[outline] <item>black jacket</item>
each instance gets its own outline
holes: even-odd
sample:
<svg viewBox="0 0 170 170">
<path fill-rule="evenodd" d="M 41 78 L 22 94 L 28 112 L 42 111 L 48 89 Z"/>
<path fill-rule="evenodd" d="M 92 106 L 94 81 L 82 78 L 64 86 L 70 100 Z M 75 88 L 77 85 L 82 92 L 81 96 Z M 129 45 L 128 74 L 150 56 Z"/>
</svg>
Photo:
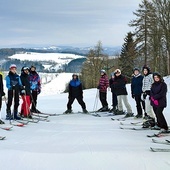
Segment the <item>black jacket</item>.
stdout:
<svg viewBox="0 0 170 170">
<path fill-rule="evenodd" d="M 22 72 L 20 77 L 22 84 L 23 85 L 26 92 L 26 95 L 31 95 L 31 90 L 30 86 L 29 75 L 24 73 L 25 72 Z"/>
</svg>

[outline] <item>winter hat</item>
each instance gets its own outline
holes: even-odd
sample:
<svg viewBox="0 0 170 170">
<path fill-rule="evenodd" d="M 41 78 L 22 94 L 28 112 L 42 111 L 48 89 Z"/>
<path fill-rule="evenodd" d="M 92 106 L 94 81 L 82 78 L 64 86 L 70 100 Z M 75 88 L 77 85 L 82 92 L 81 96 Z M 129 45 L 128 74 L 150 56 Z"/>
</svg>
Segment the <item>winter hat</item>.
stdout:
<svg viewBox="0 0 170 170">
<path fill-rule="evenodd" d="M 149 66 L 145 65 L 144 65 L 142 69 L 143 72 L 145 68 L 148 72 L 149 74 L 151 71 L 151 70 Z"/>
<path fill-rule="evenodd" d="M 33 65 L 31 65 L 30 69 L 33 68 L 36 70 L 36 67 Z"/>
<path fill-rule="evenodd" d="M 110 75 L 111 77 L 116 75 L 114 73 L 113 71 Z"/>
<path fill-rule="evenodd" d="M 74 73 L 72 76 L 72 77 L 76 76 L 78 79 L 78 74 Z"/>
<path fill-rule="evenodd" d="M 106 74 L 106 72 L 103 68 L 101 71 L 100 69 L 100 73 L 102 73 Z"/>
<path fill-rule="evenodd" d="M 9 68 L 9 69 L 16 68 L 18 67 L 14 64 L 11 64 Z"/>
<path fill-rule="evenodd" d="M 121 74 L 121 70 L 120 69 L 116 69 L 114 72 L 114 74 L 119 73 Z"/>
<path fill-rule="evenodd" d="M 137 67 L 136 66 L 133 70 L 133 72 L 137 70 L 138 71 L 140 72 L 140 69 Z"/>
</svg>

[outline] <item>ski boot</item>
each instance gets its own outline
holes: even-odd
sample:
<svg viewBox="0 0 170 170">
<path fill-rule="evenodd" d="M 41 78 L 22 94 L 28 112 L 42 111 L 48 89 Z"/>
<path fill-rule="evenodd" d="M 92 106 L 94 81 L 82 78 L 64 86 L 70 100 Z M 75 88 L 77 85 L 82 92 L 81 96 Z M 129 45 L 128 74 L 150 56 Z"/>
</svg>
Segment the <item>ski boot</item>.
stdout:
<svg viewBox="0 0 170 170">
<path fill-rule="evenodd" d="M 6 109 L 8 110 L 6 110 L 7 115 L 6 116 L 6 120 L 13 120 L 13 116 L 11 114 L 11 110 Z"/>
<path fill-rule="evenodd" d="M 65 111 L 64 114 L 69 114 L 73 112 L 71 111 L 73 110 L 69 109 Z"/>
<path fill-rule="evenodd" d="M 101 112 L 105 112 L 109 111 L 109 110 L 108 106 L 104 106 L 101 110 Z"/>
<path fill-rule="evenodd" d="M 14 119 L 17 120 L 21 120 L 21 119 L 20 115 L 19 117 L 17 113 L 19 112 L 15 111 L 14 112 Z"/>
<path fill-rule="evenodd" d="M 87 113 L 89 112 L 85 109 L 83 109 L 83 113 L 89 114 Z"/>
<path fill-rule="evenodd" d="M 124 115 L 126 113 L 122 111 L 124 110 L 118 111 L 120 110 L 117 110 L 113 113 L 116 115 Z"/>
<path fill-rule="evenodd" d="M 150 117 L 150 119 L 146 120 L 143 124 L 143 128 L 150 128 L 155 126 L 156 124 L 155 123 L 155 119 Z"/>
<path fill-rule="evenodd" d="M 127 113 L 125 116 L 125 118 L 132 117 L 134 116 L 134 113 Z"/>
<path fill-rule="evenodd" d="M 0 124 L 5 124 L 5 122 L 3 122 L 0 118 Z"/>
<path fill-rule="evenodd" d="M 137 118 L 142 118 L 142 115 L 137 114 L 134 118 L 139 119 Z"/>
</svg>

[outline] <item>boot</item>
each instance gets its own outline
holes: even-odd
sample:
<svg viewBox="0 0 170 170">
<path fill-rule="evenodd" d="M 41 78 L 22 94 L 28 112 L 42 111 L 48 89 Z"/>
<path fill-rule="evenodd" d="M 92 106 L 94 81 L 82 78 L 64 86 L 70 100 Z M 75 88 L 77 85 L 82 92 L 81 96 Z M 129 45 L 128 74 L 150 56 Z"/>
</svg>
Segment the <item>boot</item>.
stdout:
<svg viewBox="0 0 170 170">
<path fill-rule="evenodd" d="M 3 122 L 0 118 L 0 124 L 5 124 L 5 122 Z"/>
<path fill-rule="evenodd" d="M 125 113 L 125 111 L 124 113 L 122 109 L 122 111 L 117 110 L 113 113 L 116 115 L 124 115 Z"/>
<path fill-rule="evenodd" d="M 21 117 L 17 115 L 18 113 L 18 111 L 16 109 L 14 112 L 14 119 L 17 120 L 21 120 Z"/>
<path fill-rule="evenodd" d="M 71 109 L 67 109 L 64 113 L 64 114 L 68 114 L 72 113 L 72 110 Z"/>
<path fill-rule="evenodd" d="M 86 114 L 89 112 L 85 109 L 83 109 L 83 113 L 87 113 Z"/>
<path fill-rule="evenodd" d="M 128 117 L 133 117 L 134 115 L 134 113 L 128 113 L 124 116 L 127 118 Z"/>
<path fill-rule="evenodd" d="M 6 110 L 7 115 L 6 116 L 6 120 L 13 120 L 13 116 L 11 114 L 11 110 L 6 109 L 8 110 Z"/>
<path fill-rule="evenodd" d="M 108 106 L 104 106 L 101 111 L 101 112 L 105 112 L 110 110 L 109 109 Z"/>
</svg>

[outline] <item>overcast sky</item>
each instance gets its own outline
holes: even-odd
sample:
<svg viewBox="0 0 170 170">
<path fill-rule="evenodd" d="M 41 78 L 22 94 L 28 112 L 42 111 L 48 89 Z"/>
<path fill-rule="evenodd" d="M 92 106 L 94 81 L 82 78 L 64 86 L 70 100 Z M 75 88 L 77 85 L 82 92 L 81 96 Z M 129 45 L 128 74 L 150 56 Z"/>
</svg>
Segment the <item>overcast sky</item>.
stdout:
<svg viewBox="0 0 170 170">
<path fill-rule="evenodd" d="M 138 7 L 139 3 L 141 3 L 141 0 L 0 0 L 0 47 L 11 47 L 20 45 L 24 46 L 29 45 L 35 46 L 48 45 L 63 45 L 82 46 L 95 45 L 97 41 L 101 40 L 104 46 L 117 46 L 122 45 L 125 36 L 127 32 L 133 30 L 128 25 L 129 21 L 135 18 L 133 13 Z"/>
</svg>

